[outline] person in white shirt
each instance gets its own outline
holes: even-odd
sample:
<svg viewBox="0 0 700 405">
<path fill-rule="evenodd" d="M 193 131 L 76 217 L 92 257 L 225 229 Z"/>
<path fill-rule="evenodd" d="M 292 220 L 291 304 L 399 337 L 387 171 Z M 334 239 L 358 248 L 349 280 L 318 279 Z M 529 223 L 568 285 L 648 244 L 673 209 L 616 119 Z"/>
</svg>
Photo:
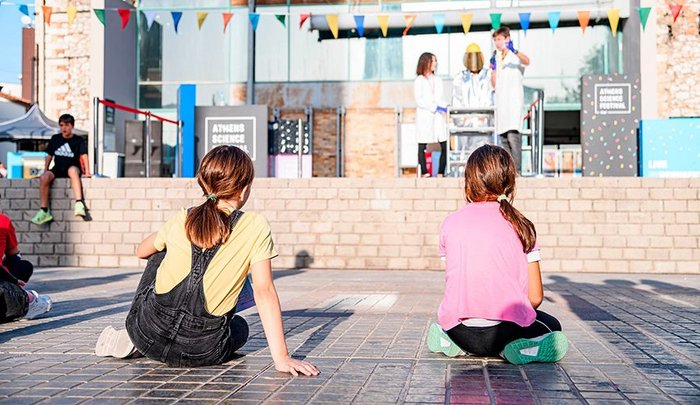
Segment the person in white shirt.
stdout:
<svg viewBox="0 0 700 405">
<path fill-rule="evenodd" d="M 515 49 L 510 36 L 510 31 L 508 27 L 502 27 L 493 32 L 493 39 L 496 49 L 491 59 L 491 68 L 493 72 L 491 79 L 492 84 L 495 89 L 496 123 L 496 131 L 499 135 L 502 146 L 510 153 L 515 162 L 519 174 L 521 170 L 522 138 L 520 131 L 522 125 L 524 100 L 523 85 L 523 76 L 524 68 L 530 64 L 529 57 Z"/>
<path fill-rule="evenodd" d="M 425 52 L 419 58 L 416 72 L 417 76 L 414 83 L 414 92 L 417 106 L 416 113 L 416 138 L 419 144 L 418 157 L 421 177 L 430 177 L 431 175 L 428 171 L 425 156 L 425 150 L 428 143 L 440 143 L 441 151 L 438 170 L 438 177 L 444 176 L 446 164 L 447 130 L 446 122 L 447 104 L 443 99 L 443 89 L 441 80 L 435 74 L 437 67 L 437 59 L 435 55 Z"/>
</svg>

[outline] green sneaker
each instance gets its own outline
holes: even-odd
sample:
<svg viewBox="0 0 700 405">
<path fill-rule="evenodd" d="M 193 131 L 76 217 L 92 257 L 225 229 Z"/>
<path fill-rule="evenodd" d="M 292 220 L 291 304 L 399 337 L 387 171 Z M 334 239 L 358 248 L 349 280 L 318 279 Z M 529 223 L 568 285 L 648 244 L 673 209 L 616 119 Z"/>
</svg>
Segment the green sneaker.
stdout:
<svg viewBox="0 0 700 405">
<path fill-rule="evenodd" d="M 568 349 L 568 340 L 562 332 L 556 331 L 557 332 L 548 333 L 539 337 L 530 339 L 518 339 L 506 345 L 503 351 L 503 354 L 506 360 L 513 364 L 526 364 L 532 362 L 541 362 L 550 363 L 559 361 L 564 357 Z"/>
<path fill-rule="evenodd" d="M 449 357 L 455 357 L 463 353 L 460 347 L 456 345 L 442 329 L 437 323 L 431 323 L 428 333 L 427 340 L 428 347 L 431 352 L 438 353 L 442 353 Z"/>
<path fill-rule="evenodd" d="M 34 224 L 40 225 L 48 222 L 53 221 L 53 217 L 50 212 L 51 211 L 44 211 L 40 209 L 31 220 Z"/>
<path fill-rule="evenodd" d="M 74 215 L 76 216 L 85 217 L 86 215 L 86 208 L 83 202 L 79 201 L 77 201 L 74 206 Z"/>
</svg>

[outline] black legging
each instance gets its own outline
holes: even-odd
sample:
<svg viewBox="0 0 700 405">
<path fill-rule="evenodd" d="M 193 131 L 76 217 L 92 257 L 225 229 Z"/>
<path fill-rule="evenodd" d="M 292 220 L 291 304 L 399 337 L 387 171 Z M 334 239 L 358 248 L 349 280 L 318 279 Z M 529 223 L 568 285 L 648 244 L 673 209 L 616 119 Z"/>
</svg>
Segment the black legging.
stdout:
<svg viewBox="0 0 700 405">
<path fill-rule="evenodd" d="M 463 350 L 467 353 L 479 356 L 498 356 L 507 344 L 515 340 L 522 338 L 534 338 L 555 331 L 562 331 L 561 325 L 557 319 L 547 313 L 537 310 L 536 313 L 536 319 L 531 325 L 524 327 L 509 321 L 504 321 L 497 325 L 489 327 L 470 327 L 460 324 L 446 332 L 451 339 Z"/>
<path fill-rule="evenodd" d="M 446 166 L 447 154 L 447 142 L 445 141 L 443 142 L 439 142 L 441 151 L 438 170 L 438 174 L 444 175 Z M 418 158 L 422 175 L 427 173 L 427 167 L 425 155 L 425 150 L 428 144 L 426 143 L 418 143 Z"/>
</svg>

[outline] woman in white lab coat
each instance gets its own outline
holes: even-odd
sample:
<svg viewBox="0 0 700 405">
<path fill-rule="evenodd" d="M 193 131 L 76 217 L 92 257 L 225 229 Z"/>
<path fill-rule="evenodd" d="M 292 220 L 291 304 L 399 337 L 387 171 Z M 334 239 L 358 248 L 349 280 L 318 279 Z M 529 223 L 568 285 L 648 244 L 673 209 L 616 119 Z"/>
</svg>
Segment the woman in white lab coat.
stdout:
<svg viewBox="0 0 700 405">
<path fill-rule="evenodd" d="M 420 165 L 420 174 L 424 177 L 431 177 L 427 170 L 425 155 L 425 150 L 428 143 L 440 143 L 441 151 L 437 177 L 442 177 L 445 172 L 447 154 L 446 150 L 447 132 L 446 122 L 447 104 L 443 99 L 442 81 L 434 75 L 437 68 L 437 58 L 433 54 L 425 52 L 420 56 L 416 71 L 417 77 L 414 83 L 414 92 L 417 106 L 416 115 L 416 137 L 419 144 L 418 153 L 418 158 Z"/>
</svg>

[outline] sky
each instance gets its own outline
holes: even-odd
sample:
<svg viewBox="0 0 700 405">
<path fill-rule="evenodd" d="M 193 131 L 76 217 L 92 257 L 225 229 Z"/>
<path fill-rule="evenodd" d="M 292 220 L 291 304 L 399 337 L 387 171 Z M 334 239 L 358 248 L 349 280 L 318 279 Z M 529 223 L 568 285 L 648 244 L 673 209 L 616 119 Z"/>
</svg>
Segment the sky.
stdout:
<svg viewBox="0 0 700 405">
<path fill-rule="evenodd" d="M 32 4 L 34 3 L 26 0 L 0 1 L 0 56 L 0 83 L 20 83 L 21 65 L 21 30 L 23 26 L 19 19 L 24 15 L 18 11 L 18 4 Z M 30 14 L 34 11 L 34 7 L 29 7 Z"/>
</svg>

